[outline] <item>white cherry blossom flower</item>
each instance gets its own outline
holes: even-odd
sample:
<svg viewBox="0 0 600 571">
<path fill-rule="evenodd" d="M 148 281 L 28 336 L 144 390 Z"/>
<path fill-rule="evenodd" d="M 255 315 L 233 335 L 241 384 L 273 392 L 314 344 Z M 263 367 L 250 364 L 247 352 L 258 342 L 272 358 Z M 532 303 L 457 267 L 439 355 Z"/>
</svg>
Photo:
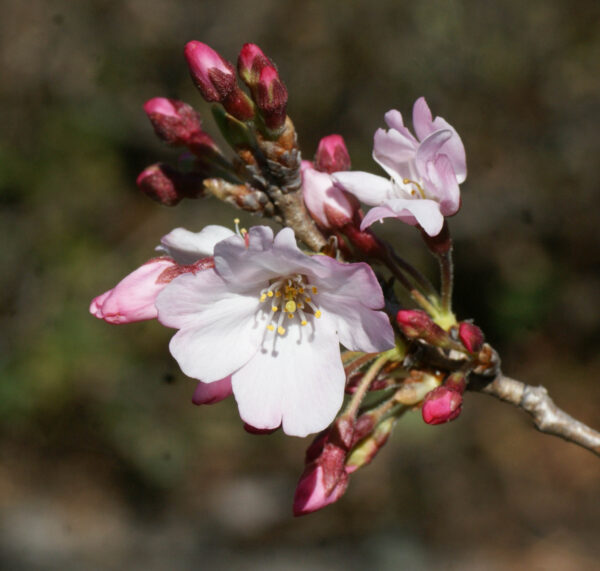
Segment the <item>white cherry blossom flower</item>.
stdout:
<svg viewBox="0 0 600 571">
<path fill-rule="evenodd" d="M 231 384 L 242 420 L 257 429 L 272 429 L 281 425 L 287 434 L 301 436 L 322 430 L 333 420 L 343 401 L 345 377 L 340 355 L 339 343 L 351 350 L 378 352 L 394 347 L 394 334 L 388 318 L 381 310 L 384 304 L 382 291 L 370 267 L 364 263 L 346 264 L 321 255 L 308 256 L 298 249 L 292 229 L 284 228 L 274 238 L 272 230 L 264 226 L 253 227 L 245 236 L 233 236 L 218 243 L 214 250 L 214 268 L 195 274 L 184 274 L 173 280 L 157 297 L 158 320 L 165 325 L 179 330 L 171 340 L 170 349 L 184 373 L 205 383 L 213 383 L 231 377 Z"/>
</svg>

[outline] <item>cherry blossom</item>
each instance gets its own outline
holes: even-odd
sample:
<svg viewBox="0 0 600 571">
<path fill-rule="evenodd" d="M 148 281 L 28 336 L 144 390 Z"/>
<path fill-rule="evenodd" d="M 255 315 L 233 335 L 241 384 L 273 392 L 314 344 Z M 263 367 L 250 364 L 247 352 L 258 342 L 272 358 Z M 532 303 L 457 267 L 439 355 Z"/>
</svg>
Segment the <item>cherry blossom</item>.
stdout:
<svg viewBox="0 0 600 571">
<path fill-rule="evenodd" d="M 387 112 L 384 118 L 390 130 L 378 129 L 374 137 L 373 157 L 392 179 L 358 171 L 339 172 L 332 175 L 337 184 L 366 204 L 374 206 L 365 216 L 361 225 L 362 230 L 377 221 L 389 217 L 393 217 L 411 225 L 420 225 L 429 236 L 436 236 L 442 230 L 444 217 L 454 215 L 460 207 L 460 195 L 459 186 L 466 178 L 466 161 L 464 148 L 458 133 L 441 117 L 433 118 L 425 99 L 421 97 L 415 103 L 413 110 L 413 123 L 417 138 L 404 125 L 401 113 L 395 109 Z"/>
<path fill-rule="evenodd" d="M 301 436 L 322 430 L 333 420 L 343 401 L 345 375 L 340 356 L 340 343 L 350 350 L 377 352 L 394 347 L 394 334 L 387 315 L 380 310 L 384 304 L 382 291 L 372 270 L 364 263 L 345 264 L 323 255 L 309 256 L 300 251 L 291 228 L 282 229 L 274 238 L 271 228 L 257 225 L 243 237 L 236 235 L 219 242 L 214 249 L 214 268 L 196 274 L 188 273 L 175 278 L 157 297 L 158 320 L 165 325 L 179 330 L 171 340 L 170 349 L 184 373 L 205 383 L 213 383 L 231 377 L 231 385 L 243 421 L 257 429 L 273 429 L 281 425 L 287 434 Z"/>
</svg>

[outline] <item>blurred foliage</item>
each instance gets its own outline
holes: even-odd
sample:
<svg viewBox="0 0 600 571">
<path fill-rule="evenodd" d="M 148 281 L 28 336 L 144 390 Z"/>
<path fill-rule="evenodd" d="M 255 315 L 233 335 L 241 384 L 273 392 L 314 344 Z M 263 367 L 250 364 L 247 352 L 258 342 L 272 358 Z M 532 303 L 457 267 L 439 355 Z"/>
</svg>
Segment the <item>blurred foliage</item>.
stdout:
<svg viewBox="0 0 600 571">
<path fill-rule="evenodd" d="M 137 193 L 134 177 L 149 163 L 176 157 L 156 141 L 140 106 L 157 94 L 181 99 L 198 107 L 211 131 L 211 114 L 189 80 L 182 52 L 186 40 L 201 39 L 234 61 L 243 42 L 256 42 L 276 61 L 290 93 L 289 112 L 298 129 L 304 156 L 310 158 L 320 137 L 335 131 L 344 135 L 356 168 L 376 171 L 370 155 L 373 133 L 388 108 L 398 107 L 408 118 L 414 98 L 425 94 L 433 110 L 457 128 L 467 148 L 469 171 L 460 214 L 450 222 L 456 240 L 456 303 L 460 316 L 475 318 L 504 357 L 504 370 L 525 381 L 548 385 L 558 403 L 583 420 L 597 425 L 600 400 L 598 355 L 599 227 L 600 5 L 597 1 L 352 1 L 314 0 L 214 1 L 4 1 L 0 23 L 0 241 L 0 415 L 1 565 L 6 568 L 187 568 L 195 560 L 223 569 L 317 569 L 390 568 L 583 569 L 599 558 L 598 464 L 588 453 L 534 432 L 516 412 L 476 395 L 467 398 L 464 416 L 451 426 L 425 427 L 416 415 L 404 420 L 378 462 L 353 478 L 349 493 L 339 504 L 304 520 L 291 520 L 288 510 L 306 442 L 277 435 L 258 439 L 242 432 L 233 401 L 200 410 L 189 403 L 195 385 L 181 374 L 167 352 L 170 333 L 153 322 L 115 328 L 88 316 L 88 302 L 151 256 L 159 237 L 178 225 L 198 230 L 208 222 L 230 224 L 234 212 L 212 201 L 187 202 L 175 209 L 160 208 Z M 435 268 L 409 227 L 388 223 L 380 229 L 435 278 Z"/>
</svg>

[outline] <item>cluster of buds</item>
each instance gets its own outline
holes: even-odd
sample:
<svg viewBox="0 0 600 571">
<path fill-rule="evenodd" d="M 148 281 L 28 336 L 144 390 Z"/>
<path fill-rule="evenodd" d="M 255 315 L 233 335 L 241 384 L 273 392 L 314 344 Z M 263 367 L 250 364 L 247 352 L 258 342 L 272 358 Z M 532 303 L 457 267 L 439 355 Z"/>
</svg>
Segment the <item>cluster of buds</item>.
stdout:
<svg viewBox="0 0 600 571">
<path fill-rule="evenodd" d="M 143 107 L 159 139 L 184 151 L 177 167 L 159 163 L 146 168 L 136 180 L 141 191 L 162 204 L 172 207 L 185 198 L 212 196 L 247 212 L 271 218 L 286 227 L 276 235 L 266 225 L 234 230 L 211 225 L 196 233 L 179 228 L 164 236 L 158 249 L 163 255 L 150 260 L 92 302 L 91 313 L 113 324 L 157 318 L 163 325 L 177 329 L 169 348 L 185 374 L 199 381 L 192 402 L 201 405 L 214 404 L 234 394 L 246 431 L 264 435 L 280 428 L 289 435 L 304 436 L 320 432 L 306 453 L 306 464 L 295 494 L 294 514 L 306 514 L 337 501 L 346 491 L 351 473 L 370 463 L 387 441 L 398 419 L 408 410 L 419 409 L 426 424 L 441 424 L 458 418 L 471 374 L 492 375 L 498 371 L 498 358 L 478 327 L 469 321 L 458 321 L 452 311 L 452 242 L 445 218 L 456 213 L 460 205 L 459 185 L 467 178 L 464 148 L 456 131 L 443 118 L 433 117 L 423 97 L 413 107 L 414 135 L 404 124 L 401 113 L 393 109 L 384 116 L 389 129 L 375 133 L 373 156 L 390 178 L 353 171 L 345 141 L 338 133 L 321 138 L 313 161 L 302 161 L 294 126 L 286 112 L 288 93 L 273 62 L 254 44 L 243 45 L 235 67 L 206 44 L 193 40 L 185 46 L 185 57 L 193 80 L 204 99 L 214 104 L 212 114 L 233 155 L 229 158 L 203 129 L 199 114 L 186 102 L 158 97 L 149 100 Z M 438 291 L 420 272 L 375 235 L 370 225 L 389 217 L 416 227 L 440 265 L 441 286 Z M 395 289 L 400 286 L 414 305 L 407 309 L 399 304 Z M 364 215 L 360 202 L 374 207 Z M 300 251 L 296 239 L 309 250 Z"/>
</svg>

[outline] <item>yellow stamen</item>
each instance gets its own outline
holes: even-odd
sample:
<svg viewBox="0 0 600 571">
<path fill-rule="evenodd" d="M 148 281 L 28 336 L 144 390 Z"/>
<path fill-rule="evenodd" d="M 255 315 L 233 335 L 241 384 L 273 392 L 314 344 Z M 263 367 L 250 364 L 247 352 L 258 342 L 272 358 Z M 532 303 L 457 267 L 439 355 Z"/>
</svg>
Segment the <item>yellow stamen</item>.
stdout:
<svg viewBox="0 0 600 571">
<path fill-rule="evenodd" d="M 320 318 L 322 314 L 320 310 L 317 310 L 315 313 L 315 317 L 318 318 Z"/>
<path fill-rule="evenodd" d="M 318 292 L 316 285 L 315 287 L 314 285 L 311 289 L 313 294 L 317 294 Z"/>
<path fill-rule="evenodd" d="M 302 326 L 306 326 L 307 325 L 307 321 L 306 320 L 302 320 L 301 323 Z"/>
<path fill-rule="evenodd" d="M 312 301 L 310 297 L 308 296 L 306 296 L 305 299 L 306 302 L 309 303 Z"/>
<path fill-rule="evenodd" d="M 274 312 L 278 311 L 278 307 L 276 306 L 272 306 L 271 308 L 273 312 Z"/>
<path fill-rule="evenodd" d="M 263 293 L 262 295 L 261 293 L 260 299 L 261 304 L 263 302 L 267 299 L 267 295 Z"/>
<path fill-rule="evenodd" d="M 268 323 L 267 328 L 269 331 L 274 331 L 275 327 L 271 324 L 269 324 Z"/>
<path fill-rule="evenodd" d="M 269 290 L 267 293 L 267 295 L 269 298 L 273 297 L 274 293 L 273 295 L 273 291 Z"/>
<path fill-rule="evenodd" d="M 292 319 L 294 316 L 294 314 L 292 313 L 288 313 L 288 318 Z"/>
<path fill-rule="evenodd" d="M 277 333 L 280 335 L 284 335 L 286 330 L 281 326 L 280 325 L 277 329 Z"/>
<path fill-rule="evenodd" d="M 276 297 L 281 297 L 282 295 L 280 291 L 278 290 L 275 294 Z"/>
</svg>

